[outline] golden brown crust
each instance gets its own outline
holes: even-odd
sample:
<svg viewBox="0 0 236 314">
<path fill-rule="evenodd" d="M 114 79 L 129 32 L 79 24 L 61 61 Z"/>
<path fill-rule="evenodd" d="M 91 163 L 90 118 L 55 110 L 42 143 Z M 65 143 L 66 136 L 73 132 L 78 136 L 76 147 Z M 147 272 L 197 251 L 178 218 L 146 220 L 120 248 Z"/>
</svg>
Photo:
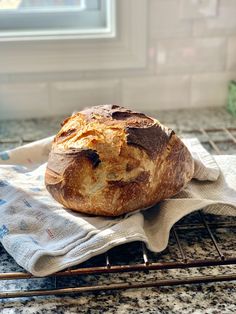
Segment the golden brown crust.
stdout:
<svg viewBox="0 0 236 314">
<path fill-rule="evenodd" d="M 173 196 L 181 190 L 192 177 L 193 173 L 193 160 L 186 147 L 173 131 L 163 126 L 156 120 L 141 113 L 135 112 L 116 105 L 105 105 L 90 108 L 77 113 L 64 121 L 61 129 L 54 140 L 47 167 L 45 178 L 46 187 L 55 199 L 66 207 L 77 211 L 95 215 L 116 216 L 139 209 L 149 207 L 160 201 Z"/>
</svg>

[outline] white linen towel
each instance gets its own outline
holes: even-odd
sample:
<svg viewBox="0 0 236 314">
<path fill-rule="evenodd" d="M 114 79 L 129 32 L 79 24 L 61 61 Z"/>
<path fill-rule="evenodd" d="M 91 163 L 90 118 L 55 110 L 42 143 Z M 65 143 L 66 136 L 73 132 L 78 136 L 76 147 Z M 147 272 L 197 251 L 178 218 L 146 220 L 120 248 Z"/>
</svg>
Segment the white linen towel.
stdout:
<svg viewBox="0 0 236 314">
<path fill-rule="evenodd" d="M 45 276 L 74 265 L 78 264 L 115 246 L 133 241 L 144 241 L 149 249 L 155 252 L 159 252 L 165 249 L 168 243 L 170 229 L 182 217 L 194 211 L 204 208 L 205 212 L 223 215 L 236 215 L 236 156 L 211 156 L 201 145 L 197 139 L 184 140 L 195 160 L 195 171 L 194 178 L 183 191 L 173 198 L 164 201 L 150 209 L 136 212 L 116 218 L 92 217 L 66 210 L 49 195 L 44 184 L 44 174 L 47 160 L 51 145 L 52 137 L 50 137 L 9 151 L 0 153 L 0 240 L 7 251 L 24 269 L 37 276 Z"/>
</svg>

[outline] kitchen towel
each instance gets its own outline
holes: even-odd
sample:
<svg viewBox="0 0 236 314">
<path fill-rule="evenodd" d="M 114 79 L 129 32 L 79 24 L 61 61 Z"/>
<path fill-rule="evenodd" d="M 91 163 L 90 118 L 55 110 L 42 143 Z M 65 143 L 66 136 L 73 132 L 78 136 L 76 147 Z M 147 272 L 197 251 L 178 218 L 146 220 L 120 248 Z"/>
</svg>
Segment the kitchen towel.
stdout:
<svg viewBox="0 0 236 314">
<path fill-rule="evenodd" d="M 192 212 L 203 208 L 208 213 L 223 215 L 236 215 L 236 156 L 211 156 L 201 145 L 197 139 L 186 139 L 185 143 L 189 148 L 195 160 L 195 170 L 194 179 L 188 184 L 186 188 L 173 198 L 166 200 L 147 210 L 142 210 L 115 218 L 93 217 L 73 212 L 64 208 L 51 197 L 44 186 L 44 176 L 46 164 L 52 141 L 51 137 L 8 151 L 0 153 L 0 240 L 7 251 L 24 269 L 37 276 L 45 276 L 74 265 L 78 264 L 115 246 L 133 241 L 143 241 L 151 251 L 159 252 L 165 249 L 168 243 L 170 229 L 182 217 Z"/>
</svg>

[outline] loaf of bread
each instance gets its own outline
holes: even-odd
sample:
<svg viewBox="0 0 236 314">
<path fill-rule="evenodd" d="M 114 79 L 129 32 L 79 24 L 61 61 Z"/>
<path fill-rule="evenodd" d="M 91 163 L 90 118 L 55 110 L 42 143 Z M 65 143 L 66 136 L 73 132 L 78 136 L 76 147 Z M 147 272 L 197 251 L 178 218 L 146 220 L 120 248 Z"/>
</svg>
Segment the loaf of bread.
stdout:
<svg viewBox="0 0 236 314">
<path fill-rule="evenodd" d="M 159 123 L 156 119 L 149 117 L 142 113 L 132 111 L 117 105 L 103 105 L 89 108 L 74 114 L 63 122 L 62 127 L 54 140 L 48 162 L 45 177 L 45 182 L 47 189 L 55 199 L 65 207 L 76 211 L 94 215 L 115 216 L 141 209 L 147 208 L 178 193 L 193 176 L 194 166 L 193 160 L 187 148 L 172 130 Z"/>
</svg>

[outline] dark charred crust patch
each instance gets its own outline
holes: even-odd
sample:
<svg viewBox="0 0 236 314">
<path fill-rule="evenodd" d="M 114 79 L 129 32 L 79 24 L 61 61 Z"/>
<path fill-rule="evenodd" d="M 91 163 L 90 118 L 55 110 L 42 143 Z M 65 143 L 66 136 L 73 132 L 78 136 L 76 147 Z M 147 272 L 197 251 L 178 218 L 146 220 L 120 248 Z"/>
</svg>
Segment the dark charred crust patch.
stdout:
<svg viewBox="0 0 236 314">
<path fill-rule="evenodd" d="M 96 168 L 99 164 L 101 161 L 97 152 L 93 150 L 86 150 L 82 152 L 85 154 L 85 155 L 91 162 L 94 168 Z"/>
<path fill-rule="evenodd" d="M 145 150 L 151 158 L 156 158 L 157 155 L 160 154 L 167 145 L 171 137 L 174 133 L 172 130 L 168 129 L 165 130 L 161 128 L 162 127 L 157 124 L 151 126 L 143 128 L 134 127 L 130 127 L 126 128 L 126 131 L 128 135 L 127 138 L 127 144 L 131 145 L 135 145 L 145 149 Z"/>
<path fill-rule="evenodd" d="M 122 110 L 118 110 L 120 111 L 113 111 L 111 114 L 112 118 L 116 120 L 124 120 L 132 118 L 138 118 L 147 119 L 146 115 L 142 113 L 139 113 L 133 112 L 129 110 L 124 110 L 126 111 Z"/>
<path fill-rule="evenodd" d="M 89 159 L 89 160 L 94 168 L 98 166 L 101 161 L 97 152 L 97 151 L 90 149 L 83 149 L 71 148 L 71 149 L 64 153 L 65 154 L 71 156 L 73 156 L 73 158 L 78 158 L 78 159 L 82 156 L 84 156 Z"/>
</svg>

